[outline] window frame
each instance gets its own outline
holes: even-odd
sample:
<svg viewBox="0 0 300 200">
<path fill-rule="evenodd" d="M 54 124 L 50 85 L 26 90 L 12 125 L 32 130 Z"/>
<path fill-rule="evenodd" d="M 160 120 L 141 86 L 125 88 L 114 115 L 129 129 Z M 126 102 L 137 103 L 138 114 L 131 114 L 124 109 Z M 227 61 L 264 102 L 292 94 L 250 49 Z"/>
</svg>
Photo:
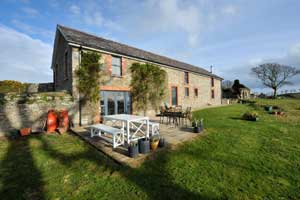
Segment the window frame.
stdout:
<svg viewBox="0 0 300 200">
<path fill-rule="evenodd" d="M 185 71 L 184 72 L 184 84 L 189 84 L 189 72 Z"/>
<path fill-rule="evenodd" d="M 64 56 L 64 64 L 63 62 L 64 70 L 64 80 L 68 80 L 69 76 L 68 71 L 68 51 L 65 51 Z"/>
<path fill-rule="evenodd" d="M 215 93 L 213 88 L 211 91 L 211 99 L 215 99 Z"/>
<path fill-rule="evenodd" d="M 214 87 L 214 79 L 215 78 L 211 77 L 211 87 Z"/>
<path fill-rule="evenodd" d="M 184 90 L 184 97 L 188 98 L 190 95 L 189 87 L 185 87 Z M 186 94 L 186 92 L 187 92 L 187 93 Z"/>
<path fill-rule="evenodd" d="M 194 88 L 194 97 L 198 97 L 199 96 L 199 92 L 198 88 Z"/>
<path fill-rule="evenodd" d="M 178 95 L 179 95 L 178 92 L 178 86 L 174 85 L 172 87 L 171 85 L 171 90 L 170 100 L 171 102 L 169 103 L 173 106 L 177 106 L 178 104 L 178 98 L 179 100 Z M 177 89 L 176 90 L 176 104 L 177 105 L 173 104 L 173 88 Z"/>
<path fill-rule="evenodd" d="M 111 66 L 111 76 L 120 77 L 122 76 L 122 57 L 112 55 Z M 115 67 L 118 65 L 113 64 L 113 59 L 115 58 L 119 59 L 120 63 L 119 61 L 120 66 L 119 64 L 120 70 L 120 74 L 114 74 L 113 71 L 113 67 Z"/>
</svg>

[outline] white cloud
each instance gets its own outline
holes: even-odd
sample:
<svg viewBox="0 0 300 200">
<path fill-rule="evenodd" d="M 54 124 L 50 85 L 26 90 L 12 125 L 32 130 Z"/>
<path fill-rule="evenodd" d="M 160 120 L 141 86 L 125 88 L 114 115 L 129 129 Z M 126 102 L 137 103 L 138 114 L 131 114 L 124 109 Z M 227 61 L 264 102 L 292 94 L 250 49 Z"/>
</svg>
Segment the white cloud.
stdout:
<svg viewBox="0 0 300 200">
<path fill-rule="evenodd" d="M 20 9 L 27 15 L 33 17 L 33 16 L 37 16 L 39 13 L 39 11 L 33 8 L 29 7 L 24 7 Z"/>
<path fill-rule="evenodd" d="M 36 39 L 34 39 L 27 35 L 19 32 L 15 30 L 2 25 L 0 25 L 0 45 L 3 50 L 0 55 L 0 80 L 10 79 L 17 80 L 25 82 L 47 82 L 52 81 L 52 72 L 50 68 L 51 63 L 52 51 L 52 47 L 48 44 Z"/>
<path fill-rule="evenodd" d="M 194 4 L 188 4 L 190 3 L 183 4 L 176 0 L 166 0 L 162 1 L 156 0 L 151 1 L 147 1 L 144 5 L 143 12 L 135 21 L 137 21 L 138 25 L 143 26 L 146 30 L 150 30 L 156 32 L 182 31 L 187 34 L 187 41 L 191 46 L 195 46 L 199 42 L 199 38 L 201 27 L 201 18 L 199 10 Z"/>
<path fill-rule="evenodd" d="M 222 13 L 228 15 L 235 15 L 237 14 L 239 10 L 237 6 L 233 5 L 227 5 L 222 8 Z"/>
<path fill-rule="evenodd" d="M 298 43 L 297 43 L 291 46 L 289 50 L 289 56 L 294 57 L 298 57 L 300 60 L 300 42 Z"/>
<path fill-rule="evenodd" d="M 71 13 L 75 15 L 79 15 L 81 10 L 80 11 L 80 7 L 76 5 L 71 5 L 70 8 Z"/>
<path fill-rule="evenodd" d="M 32 26 L 22 22 L 16 19 L 13 19 L 11 22 L 14 26 L 15 27 L 19 30 L 20 30 L 25 33 L 31 35 L 37 35 L 44 38 L 49 39 L 52 41 L 54 37 L 54 31 L 47 30 L 42 28 Z"/>
<path fill-rule="evenodd" d="M 78 5 L 76 5 L 74 4 L 70 6 L 70 11 L 79 23 L 80 21 L 82 22 L 86 25 L 99 27 L 103 26 L 104 22 L 104 18 L 103 18 L 101 10 L 98 3 L 94 1 L 87 1 L 82 4 Z"/>
</svg>

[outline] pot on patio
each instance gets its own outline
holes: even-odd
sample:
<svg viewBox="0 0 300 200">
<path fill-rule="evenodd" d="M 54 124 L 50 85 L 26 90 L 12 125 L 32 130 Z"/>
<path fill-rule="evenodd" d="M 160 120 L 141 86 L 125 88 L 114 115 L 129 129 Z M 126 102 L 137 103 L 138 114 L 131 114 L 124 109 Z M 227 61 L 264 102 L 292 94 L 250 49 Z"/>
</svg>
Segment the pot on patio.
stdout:
<svg viewBox="0 0 300 200">
<path fill-rule="evenodd" d="M 201 127 L 199 126 L 195 126 L 194 129 L 194 133 L 200 133 L 201 131 Z"/>
<path fill-rule="evenodd" d="M 159 147 L 165 147 L 166 143 L 165 142 L 165 138 L 162 138 L 162 136 L 159 140 L 158 148 Z"/>
<path fill-rule="evenodd" d="M 31 131 L 31 128 L 24 128 L 20 129 L 20 134 L 21 136 L 25 136 L 30 135 Z"/>
<path fill-rule="evenodd" d="M 145 154 L 149 152 L 150 152 L 150 143 L 149 139 L 147 139 L 143 138 L 143 139 L 138 140 L 139 152 L 143 154 Z"/>
<path fill-rule="evenodd" d="M 138 143 L 136 142 L 132 142 L 128 147 L 128 151 L 129 157 L 135 158 L 138 154 L 139 152 Z"/>
<path fill-rule="evenodd" d="M 202 131 L 204 127 L 203 122 L 203 118 L 199 119 L 201 120 L 196 120 L 195 123 L 196 124 L 193 128 L 193 132 L 196 133 L 198 133 L 202 132 Z"/>
<path fill-rule="evenodd" d="M 158 147 L 159 142 L 159 138 L 156 134 L 156 136 L 152 136 L 150 140 L 150 146 L 152 150 L 156 150 Z"/>
</svg>

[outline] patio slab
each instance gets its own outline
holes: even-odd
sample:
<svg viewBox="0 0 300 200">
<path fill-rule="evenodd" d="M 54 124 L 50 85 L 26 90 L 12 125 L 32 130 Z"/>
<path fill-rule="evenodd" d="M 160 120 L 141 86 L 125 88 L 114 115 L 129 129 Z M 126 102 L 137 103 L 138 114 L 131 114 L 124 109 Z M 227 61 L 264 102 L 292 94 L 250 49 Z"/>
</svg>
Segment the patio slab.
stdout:
<svg viewBox="0 0 300 200">
<path fill-rule="evenodd" d="M 156 152 L 151 151 L 150 153 L 146 154 L 139 154 L 136 158 L 132 158 L 128 156 L 127 148 L 123 147 L 118 147 L 114 149 L 112 148 L 112 144 L 98 137 L 90 138 L 90 133 L 88 127 L 76 127 L 71 129 L 71 131 L 90 144 L 117 162 L 123 165 L 135 168 L 140 166 L 143 162 L 153 154 L 158 151 L 163 150 L 160 147 Z M 183 127 L 179 128 L 172 127 L 171 125 L 160 124 L 160 135 L 165 138 L 166 144 L 166 148 L 174 149 L 178 145 L 184 143 L 182 142 L 191 141 L 202 134 L 197 134 L 192 132 L 192 128 L 187 128 Z"/>
</svg>

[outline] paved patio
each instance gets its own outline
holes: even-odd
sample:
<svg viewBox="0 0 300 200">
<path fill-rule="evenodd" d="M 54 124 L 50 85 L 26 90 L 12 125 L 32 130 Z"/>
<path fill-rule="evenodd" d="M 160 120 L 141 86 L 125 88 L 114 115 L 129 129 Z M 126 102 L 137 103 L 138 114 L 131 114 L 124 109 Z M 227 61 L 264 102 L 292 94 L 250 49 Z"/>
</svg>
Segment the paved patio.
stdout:
<svg viewBox="0 0 300 200">
<path fill-rule="evenodd" d="M 129 158 L 127 148 L 123 147 L 118 147 L 113 150 L 112 148 L 112 144 L 107 142 L 99 137 L 95 137 L 91 138 L 90 133 L 88 127 L 77 127 L 71 129 L 74 133 L 93 146 L 104 153 L 111 158 L 117 162 L 123 165 L 131 167 L 138 167 L 148 158 L 155 152 L 151 151 L 150 153 L 146 154 L 140 154 L 135 158 Z M 174 148 L 178 145 L 184 142 L 192 140 L 201 135 L 202 134 L 197 134 L 192 132 L 192 127 L 185 128 L 187 127 L 177 127 L 177 128 L 172 125 L 160 124 L 160 135 L 165 138 L 166 144 L 167 144 L 165 148 Z M 155 151 L 160 151 L 164 148 L 160 148 Z M 153 120 L 157 122 L 157 119 Z"/>
</svg>

